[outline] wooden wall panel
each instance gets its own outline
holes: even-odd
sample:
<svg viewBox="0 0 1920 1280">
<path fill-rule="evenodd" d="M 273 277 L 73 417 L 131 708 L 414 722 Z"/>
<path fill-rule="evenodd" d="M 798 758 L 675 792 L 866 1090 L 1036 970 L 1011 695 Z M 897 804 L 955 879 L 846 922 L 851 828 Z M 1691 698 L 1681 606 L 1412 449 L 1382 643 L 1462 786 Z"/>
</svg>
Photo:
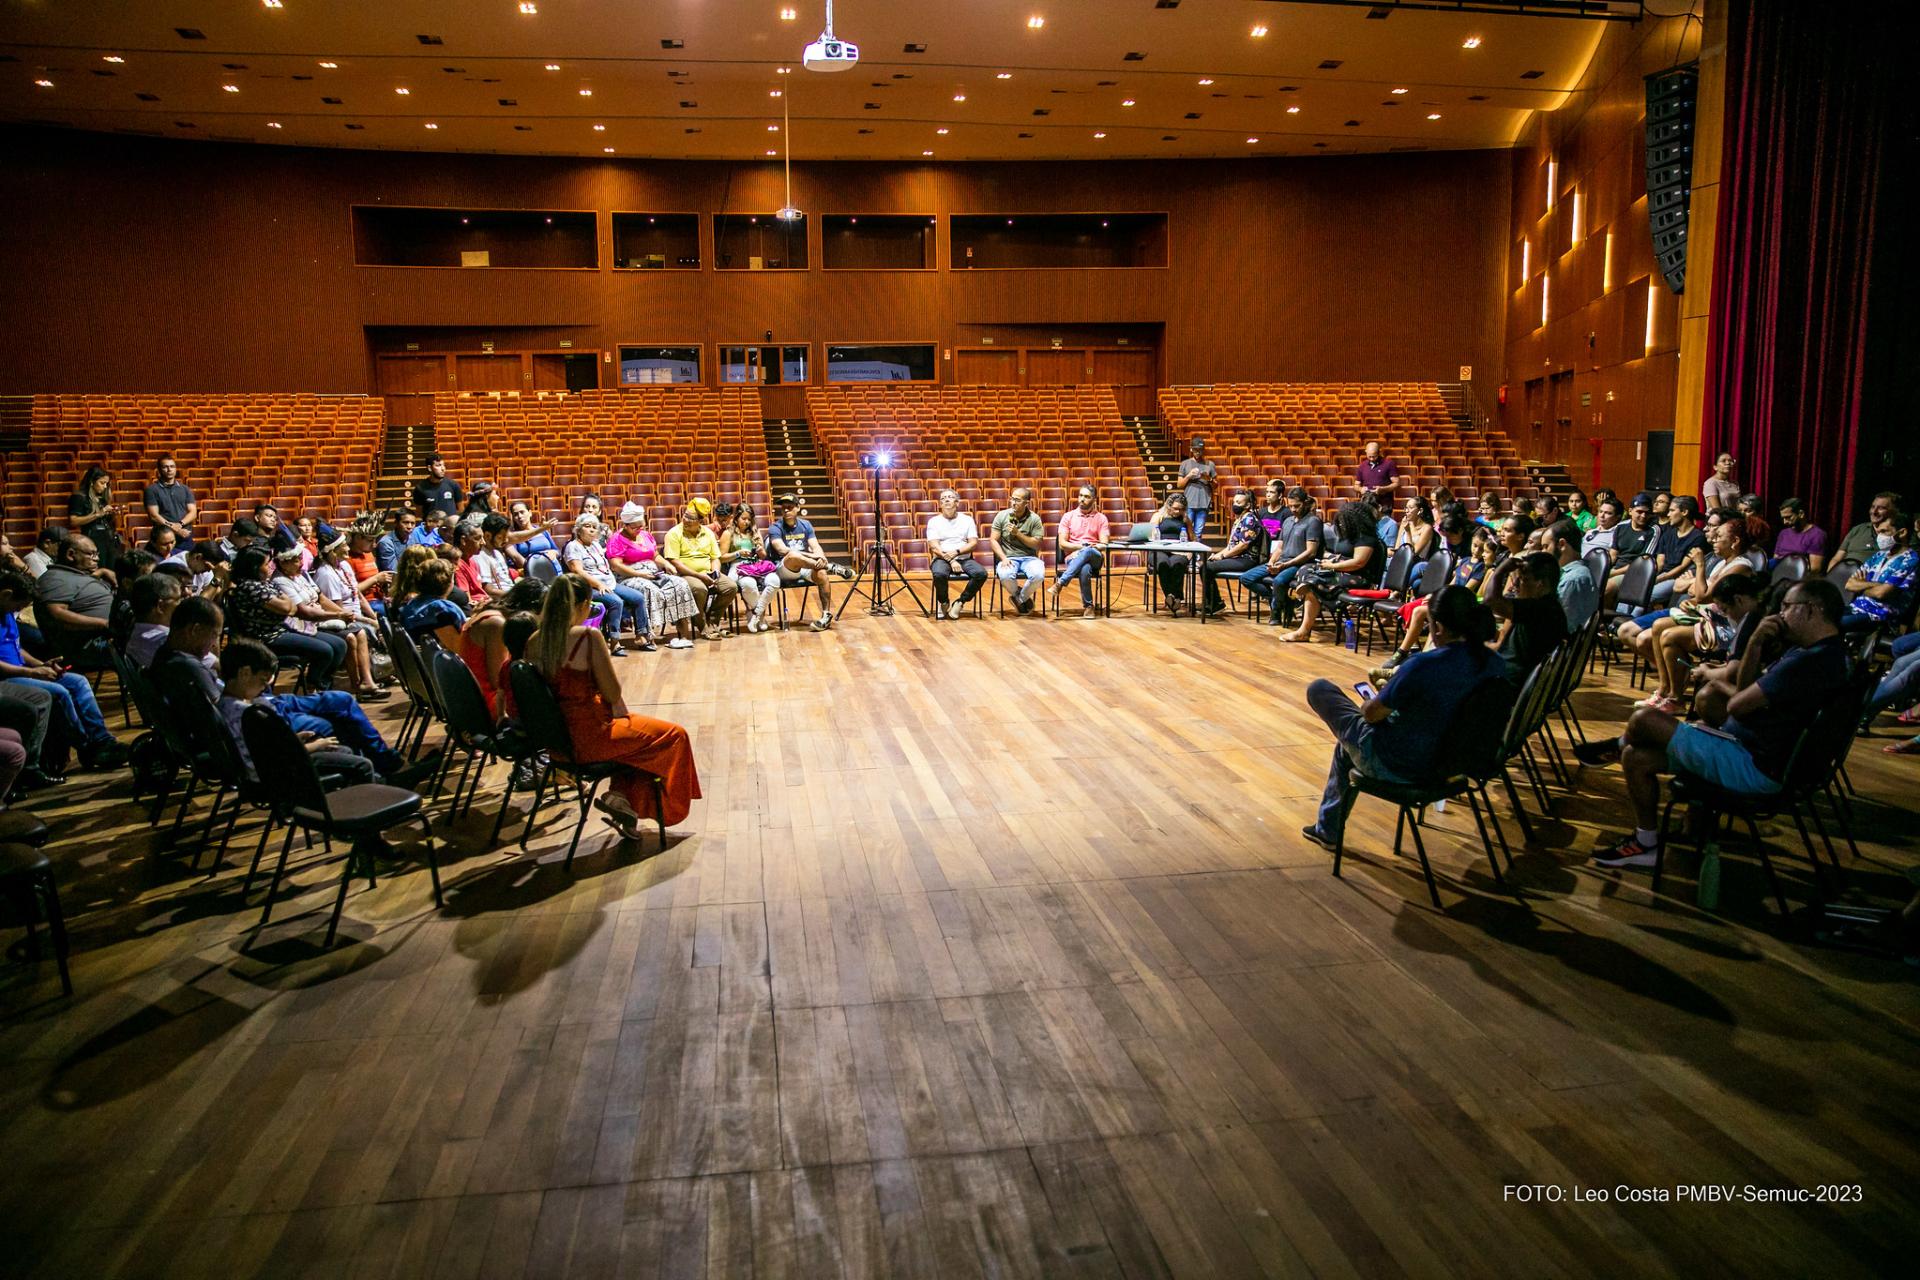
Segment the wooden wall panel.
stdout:
<svg viewBox="0 0 1920 1280">
<path fill-rule="evenodd" d="M 1539 117 L 1514 151 L 1508 236 L 1515 256 L 1529 259 L 1528 270 L 1509 273 L 1503 382 L 1511 389 L 1499 419 L 1529 456 L 1566 464 L 1582 487 L 1591 487 L 1596 458 L 1601 482 L 1630 495 L 1643 481 L 1646 434 L 1674 427 L 1682 305 L 1660 277 L 1651 246 L 1645 199 L 1644 136 L 1644 75 L 1692 56 L 1700 45 L 1699 26 L 1676 18 L 1605 30 L 1585 80 L 1567 106 Z M 1530 380 L 1570 374 L 1567 428 L 1532 429 L 1541 412 L 1530 409 L 1523 391 Z M 1695 262 L 1690 262 L 1687 306 L 1705 308 L 1704 287 L 1696 297 Z M 1687 463 L 1676 452 L 1676 476 Z"/>
<path fill-rule="evenodd" d="M 795 165 L 795 200 L 810 212 L 919 213 L 946 219 L 952 212 L 1166 211 L 1170 219 L 1170 268 L 1096 271 L 823 272 L 786 273 L 613 271 L 610 214 L 616 210 L 762 211 L 782 201 L 777 166 L 346 152 L 179 142 L 21 128 L 0 133 L 11 164 L 0 168 L 0 230 L 18 250 L 18 268 L 0 274 L 0 391 L 367 390 L 373 383 L 367 327 L 403 343 L 414 330 L 565 329 L 583 350 L 634 342 L 723 342 L 772 330 L 777 341 L 935 340 L 950 349 L 999 328 L 1124 325 L 1161 335 L 1162 377 L 1170 381 L 1380 378 L 1451 379 L 1463 363 L 1479 370 L 1482 402 L 1491 403 L 1506 322 L 1502 303 L 1512 159 L 1501 151 L 1199 163 Z M 374 204 L 598 210 L 598 271 L 436 270 L 353 266 L 349 208 Z M 703 254 L 711 264 L 711 225 L 703 229 Z"/>
<path fill-rule="evenodd" d="M 952 381 L 964 384 L 1017 385 L 1021 382 L 1018 350 L 991 347 L 987 348 L 960 348 L 955 350 Z"/>
</svg>

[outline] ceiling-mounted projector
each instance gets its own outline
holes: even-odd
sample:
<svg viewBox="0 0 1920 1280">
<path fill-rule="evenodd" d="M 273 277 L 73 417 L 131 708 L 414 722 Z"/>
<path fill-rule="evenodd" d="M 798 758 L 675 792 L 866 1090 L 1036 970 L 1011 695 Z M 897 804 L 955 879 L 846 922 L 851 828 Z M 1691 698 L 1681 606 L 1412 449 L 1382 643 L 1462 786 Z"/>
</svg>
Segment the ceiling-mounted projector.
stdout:
<svg viewBox="0 0 1920 1280">
<path fill-rule="evenodd" d="M 856 43 L 836 38 L 833 28 L 833 0 L 826 0 L 825 27 L 819 38 L 807 45 L 803 53 L 803 64 L 807 70 L 826 73 L 845 71 L 858 63 L 859 51 Z"/>
</svg>

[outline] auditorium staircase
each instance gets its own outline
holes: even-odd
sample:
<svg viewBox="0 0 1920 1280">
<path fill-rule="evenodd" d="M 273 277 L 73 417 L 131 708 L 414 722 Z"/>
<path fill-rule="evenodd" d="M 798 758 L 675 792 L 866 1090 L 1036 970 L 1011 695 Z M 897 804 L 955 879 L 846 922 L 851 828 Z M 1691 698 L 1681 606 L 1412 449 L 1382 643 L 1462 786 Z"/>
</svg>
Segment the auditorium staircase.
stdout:
<svg viewBox="0 0 1920 1280">
<path fill-rule="evenodd" d="M 763 418 L 771 491 L 775 497 L 790 492 L 801 495 L 804 517 L 812 523 L 823 551 L 833 560 L 846 563 L 850 558 L 850 540 L 825 464 L 817 452 L 808 421 L 803 418 Z M 778 511 L 757 513 L 757 518 L 763 525 L 778 517 Z"/>
<path fill-rule="evenodd" d="M 1180 457 L 1168 439 L 1157 416 L 1123 415 L 1122 420 L 1134 438 L 1145 468 L 1156 501 L 1172 487 L 1178 478 Z"/>
<path fill-rule="evenodd" d="M 374 509 L 382 513 L 394 506 L 408 504 L 413 484 L 426 472 L 426 458 L 436 449 L 435 427 L 431 424 L 404 425 L 389 423 L 386 428 L 379 471 L 373 486 Z"/>
</svg>

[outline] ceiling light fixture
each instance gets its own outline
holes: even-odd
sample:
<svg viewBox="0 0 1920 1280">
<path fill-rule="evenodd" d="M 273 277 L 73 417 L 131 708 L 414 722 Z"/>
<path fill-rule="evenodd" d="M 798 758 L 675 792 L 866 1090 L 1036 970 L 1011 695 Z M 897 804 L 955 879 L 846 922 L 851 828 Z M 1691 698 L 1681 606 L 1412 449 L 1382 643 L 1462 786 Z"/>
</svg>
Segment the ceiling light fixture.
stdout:
<svg viewBox="0 0 1920 1280">
<path fill-rule="evenodd" d="M 791 151 L 790 116 L 787 98 L 782 97 L 783 118 L 781 132 L 785 154 L 784 161 L 784 203 L 776 213 L 777 219 L 792 224 L 802 219 L 805 215 L 793 202 L 791 184 Z"/>
<path fill-rule="evenodd" d="M 1429 113 L 1426 118 L 1430 121 L 1438 120 L 1442 118 L 1440 113 L 1434 112 L 1436 113 Z"/>
<path fill-rule="evenodd" d="M 778 98 L 783 96 L 783 91 L 779 89 L 769 90 L 769 96 L 773 98 Z"/>
<path fill-rule="evenodd" d="M 589 97 L 593 96 L 593 91 L 591 88 L 583 87 L 578 90 L 579 96 L 585 97 Z"/>
<path fill-rule="evenodd" d="M 1130 98 L 1122 100 L 1121 107 L 1132 107 L 1136 105 L 1136 100 Z"/>
<path fill-rule="evenodd" d="M 1250 35 L 1253 38 L 1264 38 L 1268 33 L 1268 28 L 1263 25 L 1256 25 L 1251 28 Z"/>
<path fill-rule="evenodd" d="M 339 65 L 336 61 L 327 60 L 318 62 L 318 66 L 324 69 L 337 69 Z"/>
<path fill-rule="evenodd" d="M 1471 35 L 1463 40 L 1462 47 L 1466 49 L 1476 49 L 1480 47 L 1482 43 L 1482 37 L 1478 35 Z"/>
<path fill-rule="evenodd" d="M 1043 16 L 1037 15 L 1033 15 L 1027 21 L 1027 25 L 1030 30 L 1039 30 L 1044 28 L 1046 20 Z"/>
<path fill-rule="evenodd" d="M 531 0 L 521 0 L 518 4 L 518 10 L 520 14 L 529 16 L 538 15 L 538 4 Z"/>
<path fill-rule="evenodd" d="M 228 83 L 221 86 L 224 91 L 230 93 L 236 93 L 240 92 L 239 85 Z"/>
<path fill-rule="evenodd" d="M 1012 78 L 1012 72 L 1001 72 L 996 74 L 996 79 L 1003 80 L 1008 80 Z"/>
<path fill-rule="evenodd" d="M 55 83 L 51 79 L 45 78 L 37 78 L 34 83 L 38 87 L 50 89 L 55 87 Z"/>
<path fill-rule="evenodd" d="M 266 125 L 267 128 L 279 130 L 283 127 L 281 123 L 276 121 L 269 121 Z"/>
<path fill-rule="evenodd" d="M 432 122 L 426 122 L 423 127 L 428 130 L 437 130 L 440 126 L 436 123 Z"/>
<path fill-rule="evenodd" d="M 780 126 L 778 125 L 770 124 L 766 127 L 768 132 L 780 132 Z"/>
<path fill-rule="evenodd" d="M 773 149 L 768 149 L 765 153 L 766 156 L 771 157 L 775 157 L 779 154 L 777 150 Z"/>
<path fill-rule="evenodd" d="M 592 129 L 597 132 L 604 132 L 607 127 L 604 123 L 596 123 L 592 125 Z"/>
<path fill-rule="evenodd" d="M 1105 132 L 1097 131 L 1092 136 L 1097 140 L 1104 139 L 1107 135 Z"/>
<path fill-rule="evenodd" d="M 1410 90 L 1402 86 L 1391 89 L 1392 94 L 1397 96 L 1407 94 Z"/>
<path fill-rule="evenodd" d="M 932 157 L 934 153 L 932 150 L 923 150 L 921 154 L 924 157 Z"/>
<path fill-rule="evenodd" d="M 1259 141 L 1259 137 L 1251 136 L 1246 139 L 1247 144 L 1257 144 Z"/>
<path fill-rule="evenodd" d="M 1210 86 L 1215 83 L 1214 78 L 1201 78 L 1196 82 L 1201 86 Z"/>
<path fill-rule="evenodd" d="M 272 10 L 283 9 L 283 0 L 262 0 L 263 7 Z"/>
<path fill-rule="evenodd" d="M 779 14 L 780 19 L 784 21 L 793 21 L 797 19 L 797 9 L 791 6 L 785 6 L 780 9 Z"/>
<path fill-rule="evenodd" d="M 1298 105 L 1286 107 L 1287 114 L 1300 114 L 1301 109 Z"/>
<path fill-rule="evenodd" d="M 410 89 L 403 86 L 401 87 L 396 87 L 395 91 L 396 95 L 403 96 L 410 96 Z"/>
<path fill-rule="evenodd" d="M 561 64 L 549 63 L 545 65 L 545 70 L 551 72 L 556 72 L 561 70 Z"/>
<path fill-rule="evenodd" d="M 950 132 L 949 128 L 945 127 L 941 127 L 936 130 L 936 134 L 944 136 L 949 134 Z"/>
<path fill-rule="evenodd" d="M 968 99 L 965 93 L 956 93 L 953 97 L 953 101 L 957 103 L 963 103 Z"/>
<path fill-rule="evenodd" d="M 103 55 L 103 61 L 112 64 L 123 64 L 125 60 L 122 56 L 116 55 Z"/>
<path fill-rule="evenodd" d="M 615 148 L 611 146 L 605 146 L 603 149 L 603 153 L 611 154 L 615 152 Z"/>
</svg>

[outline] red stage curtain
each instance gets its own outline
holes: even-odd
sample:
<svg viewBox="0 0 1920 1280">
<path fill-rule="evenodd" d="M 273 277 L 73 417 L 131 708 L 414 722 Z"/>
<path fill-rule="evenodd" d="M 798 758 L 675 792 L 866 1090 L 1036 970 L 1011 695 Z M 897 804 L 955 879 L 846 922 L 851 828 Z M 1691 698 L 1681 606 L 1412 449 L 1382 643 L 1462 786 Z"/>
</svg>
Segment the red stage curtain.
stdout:
<svg viewBox="0 0 1920 1280">
<path fill-rule="evenodd" d="M 1832 531 L 1854 523 L 1869 280 L 1876 226 L 1874 213 L 1891 126 L 1891 51 L 1901 43 L 1878 38 L 1853 5 L 1739 4 L 1729 5 L 1727 91 L 1702 430 L 1702 479 L 1720 451 L 1735 455 L 1740 483 L 1774 502 L 1793 494 L 1807 499 L 1818 523 Z"/>
</svg>

